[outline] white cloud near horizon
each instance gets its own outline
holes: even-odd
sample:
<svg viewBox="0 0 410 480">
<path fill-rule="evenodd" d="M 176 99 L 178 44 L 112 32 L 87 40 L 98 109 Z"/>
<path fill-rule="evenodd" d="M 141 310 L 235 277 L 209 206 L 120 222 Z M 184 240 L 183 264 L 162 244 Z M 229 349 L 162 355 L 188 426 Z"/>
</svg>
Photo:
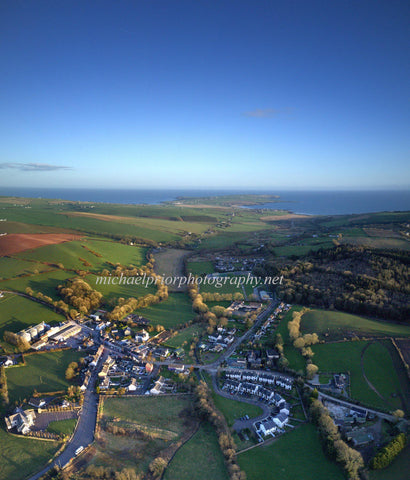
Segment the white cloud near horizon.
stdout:
<svg viewBox="0 0 410 480">
<path fill-rule="evenodd" d="M 22 171 L 39 172 L 51 171 L 62 170 L 72 170 L 72 167 L 65 166 L 59 165 L 54 165 L 42 163 L 16 163 L 10 162 L 8 163 L 0 163 L 0 169 L 13 169 Z"/>
</svg>

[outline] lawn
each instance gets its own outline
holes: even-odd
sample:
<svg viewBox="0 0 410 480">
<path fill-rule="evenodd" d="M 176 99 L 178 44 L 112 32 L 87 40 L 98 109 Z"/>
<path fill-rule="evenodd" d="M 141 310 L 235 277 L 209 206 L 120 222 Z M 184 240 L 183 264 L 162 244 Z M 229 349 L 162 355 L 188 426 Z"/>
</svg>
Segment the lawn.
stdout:
<svg viewBox="0 0 410 480">
<path fill-rule="evenodd" d="M 216 407 L 225 417 L 227 422 L 230 427 L 234 424 L 236 419 L 238 419 L 247 414 L 251 418 L 257 417 L 263 413 L 263 409 L 258 406 L 226 398 L 219 395 L 212 391 L 212 396 Z"/>
<path fill-rule="evenodd" d="M 54 312 L 49 308 L 32 300 L 12 294 L 7 294 L 2 298 L 0 298 L 0 343 L 3 339 L 4 331 L 8 330 L 16 333 L 21 330 L 44 321 L 48 324 L 57 323 L 66 320 L 63 316 Z M 11 349 L 14 347 L 8 345 L 4 346 Z"/>
<path fill-rule="evenodd" d="M 75 428 L 77 421 L 77 419 L 65 419 L 67 420 L 62 420 L 50 422 L 47 428 L 47 431 L 59 435 L 66 435 L 70 436 L 73 432 Z"/>
<path fill-rule="evenodd" d="M 369 333 L 378 335 L 399 336 L 410 336 L 410 327 L 406 325 L 402 325 L 394 323 L 368 319 L 360 316 L 334 311 L 319 310 L 313 309 L 305 313 L 302 318 L 301 327 L 302 333 L 333 334 L 339 334 L 343 336 L 343 333 L 348 331 L 351 332 Z"/>
<path fill-rule="evenodd" d="M 3 480 L 22 480 L 40 470 L 53 456 L 57 450 L 60 444 L 56 442 L 37 440 L 20 436 L 14 436 L 5 432 L 2 427 L 0 429 L 0 478 Z"/>
<path fill-rule="evenodd" d="M 238 455 L 238 462 L 242 470 L 246 472 L 248 480 L 287 480 L 291 479 L 316 480 L 341 480 L 345 478 L 340 468 L 324 455 L 317 431 L 313 425 L 305 424 L 292 431 L 287 433 L 269 445 L 257 447 Z"/>
<path fill-rule="evenodd" d="M 25 356 L 26 365 L 22 366 L 11 367 L 6 370 L 10 402 L 21 401 L 30 397 L 36 389 L 38 393 L 66 390 L 70 384 L 65 378 L 65 372 L 70 362 L 77 361 L 83 354 L 73 350 L 64 350 L 64 351 L 41 353 L 29 355 Z"/>
<path fill-rule="evenodd" d="M 352 341 L 348 342 L 325 344 L 318 344 L 311 347 L 314 352 L 313 363 L 318 365 L 320 371 L 325 372 L 350 372 L 351 388 L 351 392 L 352 398 L 360 401 L 367 405 L 383 409 L 389 408 L 386 404 L 368 385 L 362 373 L 361 366 L 361 353 L 368 342 L 364 341 Z M 370 378 L 375 380 L 380 389 L 380 395 L 386 394 L 389 395 L 389 389 L 394 384 L 396 392 L 400 390 L 400 386 L 397 375 L 392 362 L 383 351 L 378 348 L 369 347 L 369 351 L 364 353 L 366 375 L 368 373 Z M 379 353 L 383 353 L 383 357 L 379 358 Z M 387 378 L 390 377 L 390 380 L 382 380 Z"/>
<path fill-rule="evenodd" d="M 224 461 L 218 442 L 217 436 L 211 425 L 204 423 L 189 441 L 184 444 L 177 452 L 175 456 L 170 463 L 164 474 L 164 480 L 228 480 L 229 477 L 225 466 Z"/>
<path fill-rule="evenodd" d="M 163 325 L 166 329 L 170 329 L 174 328 L 178 325 L 183 324 L 193 319 L 195 315 L 192 310 L 192 304 L 190 299 L 186 293 L 170 293 L 168 299 L 160 303 L 137 311 L 137 313 L 149 319 L 153 325 Z"/>
</svg>

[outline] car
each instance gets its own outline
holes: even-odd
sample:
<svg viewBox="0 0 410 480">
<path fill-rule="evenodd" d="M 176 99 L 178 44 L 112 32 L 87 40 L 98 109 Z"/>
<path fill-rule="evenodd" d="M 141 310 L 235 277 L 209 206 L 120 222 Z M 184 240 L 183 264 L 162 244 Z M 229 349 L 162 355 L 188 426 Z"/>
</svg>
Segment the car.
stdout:
<svg viewBox="0 0 410 480">
<path fill-rule="evenodd" d="M 82 446 L 78 447 L 75 451 L 75 456 L 77 456 L 84 450 L 84 446 Z"/>
</svg>

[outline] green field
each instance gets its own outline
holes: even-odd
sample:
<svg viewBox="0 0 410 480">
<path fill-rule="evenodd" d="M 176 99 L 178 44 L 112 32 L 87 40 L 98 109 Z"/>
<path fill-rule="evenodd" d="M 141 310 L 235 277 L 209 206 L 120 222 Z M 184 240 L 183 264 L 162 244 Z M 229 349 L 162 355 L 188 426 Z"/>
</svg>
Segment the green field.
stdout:
<svg viewBox="0 0 410 480">
<path fill-rule="evenodd" d="M 302 316 L 301 327 L 302 333 L 333 334 L 338 334 L 342 336 L 344 332 L 352 332 L 369 333 L 378 335 L 399 336 L 410 336 L 410 326 L 369 319 L 355 315 L 334 311 L 318 310 L 314 309 L 307 312 Z"/>
<path fill-rule="evenodd" d="M 176 348 L 183 347 L 186 353 L 188 353 L 190 345 L 194 337 L 199 337 L 205 330 L 203 325 L 196 323 L 185 328 L 179 331 L 175 336 L 168 340 L 166 344 L 171 347 Z"/>
<path fill-rule="evenodd" d="M 18 258 L 6 257 L 0 257 L 0 279 L 7 279 L 22 275 L 37 273 L 47 270 L 50 270 L 51 267 L 45 265 L 38 262 L 32 262 L 23 260 Z M 0 287 L 1 289 L 1 282 Z"/>
<path fill-rule="evenodd" d="M 200 275 L 213 273 L 214 269 L 212 262 L 208 261 L 190 261 L 192 262 L 187 262 L 187 270 L 194 275 Z"/>
<path fill-rule="evenodd" d="M 171 329 L 178 325 L 183 324 L 193 319 L 195 315 L 192 310 L 192 304 L 187 294 L 183 293 L 170 293 L 167 300 L 155 305 L 137 311 L 137 313 L 149 319 L 153 325 L 162 325 L 167 329 Z"/>
<path fill-rule="evenodd" d="M 195 421 L 191 419 L 192 411 L 192 400 L 190 396 L 171 397 L 165 397 L 105 398 L 103 406 L 103 414 L 100 421 L 103 426 L 98 440 L 95 445 L 96 453 L 92 461 L 96 465 L 111 467 L 116 470 L 120 470 L 125 467 L 130 467 L 140 472 L 146 472 L 149 464 L 153 459 L 160 455 L 161 451 L 169 447 L 180 439 L 188 429 L 194 429 Z M 149 437 L 110 434 L 103 427 L 108 424 L 126 428 L 132 431 L 144 431 Z"/>
<path fill-rule="evenodd" d="M 361 367 L 361 355 L 364 348 L 369 342 L 363 341 L 351 341 L 347 342 L 324 344 L 318 344 L 311 347 L 314 352 L 313 363 L 317 365 L 322 372 L 350 372 L 351 388 L 351 397 L 367 405 L 382 409 L 393 409 L 369 387 L 363 375 Z M 379 393 L 383 396 L 389 397 L 393 404 L 397 402 L 391 397 L 392 390 L 399 393 L 401 389 L 397 374 L 395 370 L 390 356 L 387 350 L 382 346 L 374 348 L 371 345 L 364 355 L 364 362 L 365 372 L 369 377 L 370 381 L 374 380 L 377 385 Z"/>
<path fill-rule="evenodd" d="M 409 473 L 410 469 L 410 443 L 408 443 L 406 447 L 394 460 L 387 468 L 379 470 L 370 470 L 370 480 L 408 480 Z"/>
<path fill-rule="evenodd" d="M 199 429 L 190 440 L 181 447 L 173 458 L 165 472 L 164 480 L 228 480 L 229 477 L 225 466 L 223 456 L 219 447 L 218 440 L 215 432 L 211 425 L 206 423 L 201 425 Z"/>
<path fill-rule="evenodd" d="M 243 288 L 248 296 L 252 295 L 254 289 L 258 284 L 255 282 L 243 285 L 238 287 L 239 283 L 244 281 L 238 279 L 244 278 L 246 281 L 247 274 L 239 275 L 228 275 L 217 278 L 207 280 L 207 283 L 200 285 L 200 293 L 207 292 L 213 293 L 228 294 L 232 294 L 239 293 L 243 294 Z"/>
<path fill-rule="evenodd" d="M 83 353 L 72 350 L 64 350 L 64 351 L 41 353 L 29 355 L 25 356 L 26 365 L 22 366 L 11 367 L 6 370 L 10 402 L 21 401 L 30 397 L 36 389 L 38 393 L 66 390 L 70 384 L 65 378 L 65 372 L 70 362 L 77 361 Z"/>
<path fill-rule="evenodd" d="M 52 324 L 64 321 L 65 317 L 52 311 L 52 310 L 45 306 L 32 300 L 12 294 L 7 294 L 2 298 L 0 298 L 0 343 L 7 348 L 13 349 L 13 347 L 3 343 L 3 335 L 6 330 L 16 333 L 21 330 L 44 321 L 48 324 Z"/>
<path fill-rule="evenodd" d="M 54 433 L 58 435 L 68 435 L 68 436 L 72 434 L 75 428 L 77 421 L 77 419 L 65 419 L 67 420 L 62 420 L 50 422 L 47 428 L 47 432 Z"/>
<path fill-rule="evenodd" d="M 22 252 L 17 255 L 20 259 L 25 259 L 56 264 L 61 263 L 68 269 L 80 269 L 95 272 L 101 271 L 104 268 L 110 268 L 109 262 L 116 264 L 140 266 L 145 263 L 146 248 L 126 245 L 106 240 L 85 238 L 80 240 L 44 246 L 36 249 Z M 85 266 L 80 258 L 91 264 L 91 266 Z M 97 256 L 88 250 L 87 248 L 97 253 L 102 256 Z"/>
<path fill-rule="evenodd" d="M 406 410 L 402 404 L 400 397 L 402 386 L 394 366 L 392 358 L 384 343 L 377 342 L 370 345 L 366 350 L 363 357 L 364 363 L 364 370 L 368 379 L 377 391 L 386 399 L 386 402 L 393 410 L 398 408 Z M 379 367 L 383 364 L 383 368 Z M 387 371 L 389 375 L 385 375 Z M 403 391 L 403 398 L 405 395 Z"/>
<path fill-rule="evenodd" d="M 104 400 L 103 413 L 104 417 L 116 418 L 122 421 L 129 421 L 148 426 L 155 425 L 162 428 L 170 430 L 176 433 L 181 433 L 181 426 L 178 420 L 178 415 L 183 408 L 188 408 L 191 404 L 191 398 L 187 396 L 172 397 L 172 399 L 165 397 L 151 397 L 147 398 L 143 397 L 108 398 Z"/>
<path fill-rule="evenodd" d="M 34 292 L 40 292 L 47 296 L 51 297 L 54 300 L 61 300 L 57 293 L 57 286 L 63 283 L 68 279 L 76 276 L 74 272 L 69 272 L 62 270 L 54 270 L 54 271 L 26 277 L 21 277 L 0 282 L 0 289 L 8 289 L 18 291 L 24 293 L 29 286 Z"/>
<path fill-rule="evenodd" d="M 126 284 L 122 283 L 121 285 L 117 284 L 109 284 L 97 283 L 97 275 L 90 274 L 84 278 L 87 283 L 94 289 L 102 293 L 105 299 L 110 299 L 116 297 L 121 297 L 126 298 L 133 297 L 135 298 L 142 297 L 149 294 L 155 294 L 157 290 L 156 286 L 151 284 L 146 286 L 139 284 Z M 124 276 L 124 280 L 127 280 Z M 127 278 L 133 278 L 132 276 Z"/>
<path fill-rule="evenodd" d="M 57 450 L 60 444 L 56 442 L 37 440 L 20 436 L 15 436 L 7 433 L 0 427 L 0 478 L 3 480 L 25 480 L 29 475 L 37 473 L 53 456 Z"/>
<path fill-rule="evenodd" d="M 212 396 L 216 407 L 225 417 L 227 422 L 230 427 L 234 424 L 236 419 L 238 419 L 247 414 L 251 418 L 257 417 L 263 413 L 263 409 L 258 406 L 234 400 L 228 399 L 219 395 L 212 391 Z"/>
<path fill-rule="evenodd" d="M 291 479 L 316 480 L 341 480 L 345 478 L 340 468 L 324 455 L 317 431 L 313 425 L 305 424 L 292 431 L 287 433 L 269 445 L 257 447 L 238 455 L 238 462 L 241 468 L 246 472 L 248 480 L 287 480 Z"/>
</svg>

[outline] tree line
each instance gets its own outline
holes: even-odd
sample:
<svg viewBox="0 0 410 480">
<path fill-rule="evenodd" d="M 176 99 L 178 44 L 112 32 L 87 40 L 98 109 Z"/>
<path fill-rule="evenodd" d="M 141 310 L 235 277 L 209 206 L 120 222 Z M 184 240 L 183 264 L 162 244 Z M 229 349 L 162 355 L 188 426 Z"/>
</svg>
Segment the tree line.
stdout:
<svg viewBox="0 0 410 480">
<path fill-rule="evenodd" d="M 315 395 L 310 398 L 311 403 L 309 409 L 311 420 L 317 425 L 324 449 L 329 457 L 336 460 L 343 468 L 350 480 L 360 480 L 360 472 L 364 465 L 363 459 L 360 453 L 347 445 L 341 437 L 338 429 L 328 411 L 323 404 L 318 398 L 314 398 Z"/>
<path fill-rule="evenodd" d="M 220 447 L 223 454 L 228 471 L 230 480 L 246 480 L 246 474 L 240 468 L 237 462 L 236 453 L 236 447 L 225 418 L 216 408 L 209 389 L 205 382 L 201 381 L 195 390 L 195 406 L 200 417 L 210 422 L 216 430 Z"/>
</svg>

